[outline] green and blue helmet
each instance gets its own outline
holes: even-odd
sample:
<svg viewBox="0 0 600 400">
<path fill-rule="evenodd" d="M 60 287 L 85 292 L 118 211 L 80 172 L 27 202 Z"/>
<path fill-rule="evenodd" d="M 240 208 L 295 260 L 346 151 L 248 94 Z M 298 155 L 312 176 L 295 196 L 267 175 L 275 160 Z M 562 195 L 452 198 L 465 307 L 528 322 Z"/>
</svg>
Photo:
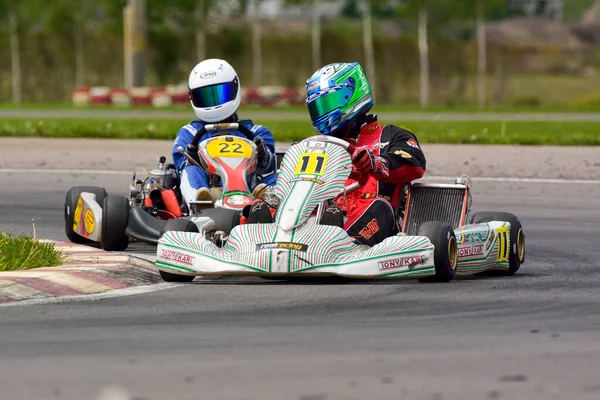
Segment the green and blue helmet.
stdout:
<svg viewBox="0 0 600 400">
<path fill-rule="evenodd" d="M 335 135 L 346 130 L 348 126 L 358 115 L 367 113 L 373 107 L 373 99 L 371 87 L 359 62 L 351 63 L 333 63 L 325 66 L 316 71 L 306 82 L 306 103 L 314 127 L 321 135 Z"/>
</svg>

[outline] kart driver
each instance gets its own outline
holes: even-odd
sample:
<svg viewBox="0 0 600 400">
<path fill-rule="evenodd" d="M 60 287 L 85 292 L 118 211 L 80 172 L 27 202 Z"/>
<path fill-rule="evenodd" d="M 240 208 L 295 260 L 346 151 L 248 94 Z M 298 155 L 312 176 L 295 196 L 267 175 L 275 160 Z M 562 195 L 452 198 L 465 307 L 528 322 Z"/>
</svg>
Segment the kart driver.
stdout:
<svg viewBox="0 0 600 400">
<path fill-rule="evenodd" d="M 172 152 L 174 163 L 180 176 L 180 188 L 183 199 L 191 213 L 206 208 L 213 208 L 210 204 L 200 204 L 190 207 L 190 201 L 208 201 L 215 202 L 209 186 L 207 172 L 197 166 L 190 164 L 185 157 L 179 153 L 178 148 L 187 149 L 195 134 L 206 124 L 221 123 L 238 123 L 251 130 L 255 136 L 254 141 L 257 147 L 257 167 L 256 172 L 249 180 L 249 186 L 255 198 L 261 197 L 267 186 L 273 186 L 278 178 L 275 172 L 276 161 L 275 152 L 275 140 L 269 129 L 261 125 L 256 125 L 250 120 L 238 120 L 237 111 L 241 102 L 241 88 L 238 75 L 235 70 L 227 61 L 219 59 L 208 59 L 201 62 L 194 67 L 189 76 L 188 83 L 190 102 L 194 112 L 198 119 L 191 122 L 180 129 L 174 142 Z M 212 132 L 208 132 L 200 138 L 200 142 L 211 137 Z M 245 137 L 241 132 L 231 130 L 230 134 Z"/>
<path fill-rule="evenodd" d="M 306 104 L 314 127 L 321 135 L 331 135 L 345 140 L 355 145 L 356 149 L 352 155 L 353 169 L 346 186 L 356 181 L 361 182 L 361 188 L 346 195 L 347 200 L 340 196 L 333 201 L 338 208 L 346 212 L 347 219 L 343 226 L 349 235 L 359 242 L 371 246 L 399 232 L 393 213 L 398 204 L 404 185 L 425 175 L 426 159 L 415 135 L 408 130 L 392 125 L 379 124 L 376 114 L 368 114 L 374 103 L 370 85 L 359 62 L 329 64 L 316 71 L 306 82 Z M 329 212 L 335 212 L 336 208 L 329 208 Z"/>
</svg>

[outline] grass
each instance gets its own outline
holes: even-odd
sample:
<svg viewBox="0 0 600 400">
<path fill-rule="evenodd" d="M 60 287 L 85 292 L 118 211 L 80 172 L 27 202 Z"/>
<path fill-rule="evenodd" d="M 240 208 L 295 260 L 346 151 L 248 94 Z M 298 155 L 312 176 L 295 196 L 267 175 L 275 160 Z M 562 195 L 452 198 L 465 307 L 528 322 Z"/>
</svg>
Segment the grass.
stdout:
<svg viewBox="0 0 600 400">
<path fill-rule="evenodd" d="M 535 93 L 536 89 L 529 92 L 521 91 L 521 95 L 511 100 L 516 103 L 522 102 L 526 104 L 495 106 L 488 106 L 482 109 L 475 105 L 462 104 L 452 105 L 431 105 L 425 108 L 418 105 L 402 104 L 376 104 L 377 113 L 396 112 L 431 112 L 439 113 L 450 112 L 473 113 L 489 112 L 506 113 L 555 112 L 573 113 L 578 112 L 598 112 L 600 108 L 597 101 L 589 102 L 581 95 L 581 101 L 575 101 L 568 105 L 528 104 L 529 99 L 538 97 Z M 0 110 L 95 110 L 108 110 L 115 112 L 127 113 L 133 110 L 137 112 L 148 112 L 150 119 L 152 113 L 158 111 L 168 111 L 187 112 L 191 117 L 193 115 L 189 105 L 179 105 L 157 108 L 150 106 L 138 106 L 122 107 L 102 105 L 83 105 L 75 106 L 70 103 L 25 103 L 17 104 L 5 102 L 0 104 Z M 244 105 L 240 110 L 240 116 L 245 112 L 266 111 L 274 113 L 285 112 L 295 112 L 307 114 L 307 109 L 304 105 L 266 107 L 257 105 Z M 595 97 L 600 97 L 600 92 L 594 92 Z M 543 92 L 547 89 L 538 89 Z"/>
<path fill-rule="evenodd" d="M 600 122 L 588 122 L 502 121 L 383 121 L 404 127 L 416 133 L 421 143 L 515 144 L 528 145 L 600 145 Z M 189 121 L 167 120 L 158 120 L 152 121 L 119 119 L 114 121 L 73 119 L 66 120 L 54 119 L 29 120 L 21 119 L 7 119 L 0 122 L 0 136 L 11 137 L 93 138 L 158 139 L 173 140 L 178 130 Z M 286 142 L 299 140 L 316 134 L 309 121 L 278 120 L 274 119 L 259 121 L 273 132 L 277 142 Z"/>
<path fill-rule="evenodd" d="M 33 238 L 24 235 L 16 236 L 12 236 L 5 233 L 0 233 L 0 271 L 6 271 L 32 269 L 36 268 L 57 266 L 62 263 L 62 253 L 54 247 L 54 243 L 42 243 Z"/>
</svg>

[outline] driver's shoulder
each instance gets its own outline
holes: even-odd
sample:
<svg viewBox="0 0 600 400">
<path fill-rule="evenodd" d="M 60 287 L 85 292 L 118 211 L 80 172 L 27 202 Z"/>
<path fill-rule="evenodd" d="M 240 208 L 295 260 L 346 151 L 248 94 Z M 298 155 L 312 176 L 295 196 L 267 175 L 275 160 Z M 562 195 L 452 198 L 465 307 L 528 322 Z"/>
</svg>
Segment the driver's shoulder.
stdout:
<svg viewBox="0 0 600 400">
<path fill-rule="evenodd" d="M 180 128 L 180 132 L 185 131 L 186 131 L 194 135 L 205 125 L 205 123 L 201 121 L 197 120 L 192 120 L 187 124 Z"/>
<path fill-rule="evenodd" d="M 250 119 L 243 119 L 238 121 L 239 124 L 251 130 L 252 132 L 257 133 L 261 131 L 264 132 L 270 132 L 269 128 L 264 125 L 255 123 Z"/>
</svg>

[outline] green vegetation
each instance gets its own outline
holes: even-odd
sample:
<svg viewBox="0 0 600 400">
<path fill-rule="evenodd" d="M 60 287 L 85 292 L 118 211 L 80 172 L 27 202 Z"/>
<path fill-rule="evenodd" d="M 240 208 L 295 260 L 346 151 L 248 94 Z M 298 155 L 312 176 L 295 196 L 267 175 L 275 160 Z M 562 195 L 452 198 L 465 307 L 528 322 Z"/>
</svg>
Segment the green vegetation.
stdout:
<svg viewBox="0 0 600 400">
<path fill-rule="evenodd" d="M 416 133 L 422 143 L 455 143 L 549 145 L 600 145 L 600 122 L 568 122 L 522 121 L 509 122 L 497 121 L 385 121 L 385 122 L 402 126 Z M 38 120 L 8 119 L 0 123 L 0 136 L 25 137 L 98 138 L 154 139 L 172 140 L 178 130 L 188 121 L 170 120 L 92 120 L 72 119 L 66 120 L 52 119 Z M 295 141 L 316 134 L 309 121 L 280 120 L 273 119 L 259 121 L 272 130 L 278 142 Z"/>
<path fill-rule="evenodd" d="M 24 235 L 16 236 L 11 236 L 5 233 L 0 233 L 0 271 L 5 271 L 31 269 L 43 267 L 49 267 L 61 265 L 62 253 L 54 247 L 54 243 L 42 243 L 33 238 Z"/>
<path fill-rule="evenodd" d="M 596 0 L 568 0 L 564 2 L 564 14 L 565 20 L 570 21 L 579 21 L 583 17 L 585 13 L 589 8 L 593 6 Z"/>
</svg>

